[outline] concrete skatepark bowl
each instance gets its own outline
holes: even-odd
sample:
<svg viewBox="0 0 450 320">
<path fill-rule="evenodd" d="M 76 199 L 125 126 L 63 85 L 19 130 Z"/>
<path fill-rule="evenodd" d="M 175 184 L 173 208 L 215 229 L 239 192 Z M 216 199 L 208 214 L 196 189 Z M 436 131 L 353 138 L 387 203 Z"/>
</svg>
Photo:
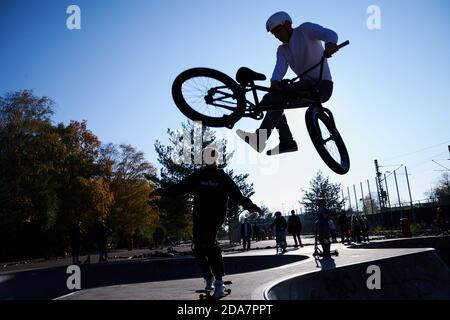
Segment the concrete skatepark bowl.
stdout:
<svg viewBox="0 0 450 320">
<path fill-rule="evenodd" d="M 361 245 L 351 246 L 348 250 L 359 250 L 363 249 L 384 250 L 403 248 L 424 248 L 419 251 L 365 262 L 340 266 L 326 270 L 311 272 L 283 280 L 267 289 L 264 296 L 268 299 L 295 300 L 338 299 L 388 300 L 395 299 L 450 299 L 450 237 L 429 237 L 391 240 Z M 377 290 L 370 290 L 366 283 L 369 275 L 366 271 L 371 264 L 380 267 L 381 289 Z"/>
</svg>

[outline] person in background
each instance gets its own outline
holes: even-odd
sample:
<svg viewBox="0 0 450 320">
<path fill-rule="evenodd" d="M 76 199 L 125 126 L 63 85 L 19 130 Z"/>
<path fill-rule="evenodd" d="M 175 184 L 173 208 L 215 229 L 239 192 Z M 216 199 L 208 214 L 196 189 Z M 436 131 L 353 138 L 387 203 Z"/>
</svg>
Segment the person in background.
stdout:
<svg viewBox="0 0 450 320">
<path fill-rule="evenodd" d="M 250 250 L 251 241 L 252 231 L 251 224 L 249 223 L 247 217 L 246 219 L 245 217 L 244 222 L 241 226 L 241 235 L 243 242 L 243 251 Z"/>
<path fill-rule="evenodd" d="M 299 216 L 295 215 L 295 211 L 291 209 L 291 215 L 288 219 L 288 233 L 291 233 L 294 239 L 295 245 L 293 247 L 298 248 L 299 244 L 302 248 L 303 246 L 300 235 L 302 231 L 302 224 Z"/>
</svg>

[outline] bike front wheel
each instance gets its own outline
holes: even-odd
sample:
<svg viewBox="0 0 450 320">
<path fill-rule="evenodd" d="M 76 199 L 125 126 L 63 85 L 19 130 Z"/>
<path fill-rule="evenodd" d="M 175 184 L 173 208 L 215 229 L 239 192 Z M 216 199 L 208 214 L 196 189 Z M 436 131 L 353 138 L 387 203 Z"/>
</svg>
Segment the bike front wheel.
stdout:
<svg viewBox="0 0 450 320">
<path fill-rule="evenodd" d="M 307 129 L 311 139 L 316 149 L 323 161 L 327 164 L 330 169 L 339 174 L 344 174 L 348 172 L 350 167 L 350 162 L 348 153 L 346 147 L 342 138 L 335 126 L 334 121 L 331 116 L 327 114 L 321 106 L 310 106 L 305 115 Z"/>
<path fill-rule="evenodd" d="M 242 117 L 245 109 L 245 96 L 236 81 L 222 72 L 213 69 L 205 68 L 193 68 L 185 71 L 176 77 L 172 86 L 172 95 L 175 103 L 181 112 L 190 119 L 196 121 L 201 121 L 204 125 L 212 127 L 230 127 Z"/>
</svg>

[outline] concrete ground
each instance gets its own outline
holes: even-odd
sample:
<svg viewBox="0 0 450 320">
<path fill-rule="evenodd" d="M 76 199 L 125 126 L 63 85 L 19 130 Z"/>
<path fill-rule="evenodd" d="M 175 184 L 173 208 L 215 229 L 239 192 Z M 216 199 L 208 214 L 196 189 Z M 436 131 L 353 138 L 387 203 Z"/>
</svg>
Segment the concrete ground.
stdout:
<svg viewBox="0 0 450 320">
<path fill-rule="evenodd" d="M 66 267 L 70 262 L 49 268 L 34 266 L 27 270 L 5 270 L 0 273 L 0 299 L 59 299 L 82 300 L 112 299 L 127 300 L 199 300 L 199 295 L 196 290 L 203 289 L 204 284 L 194 260 L 189 256 L 152 258 L 145 258 L 146 252 L 142 251 L 141 258 L 128 252 L 122 252 L 125 258 L 106 264 L 93 264 L 89 266 L 82 266 L 81 273 L 82 279 L 82 290 L 69 291 L 65 285 L 67 277 Z M 232 293 L 223 300 L 258 300 L 277 297 L 268 293 L 270 289 L 288 279 L 296 279 L 300 276 L 317 272 L 336 269 L 368 262 L 398 257 L 413 257 L 433 250 L 425 248 L 385 248 L 379 249 L 361 248 L 355 249 L 339 243 L 333 244 L 331 248 L 339 250 L 339 256 L 334 256 L 330 259 L 315 260 L 312 256 L 314 249 L 312 236 L 303 238 L 304 248 L 294 248 L 292 238 L 288 236 L 288 252 L 283 255 L 275 255 L 275 240 L 269 240 L 252 243 L 252 250 L 243 252 L 239 246 L 224 249 L 225 274 L 224 280 L 230 280 L 234 283 L 230 286 Z M 188 250 L 184 248 L 175 247 L 175 250 Z M 383 241 L 376 240 L 371 243 L 382 243 Z M 366 286 L 363 282 L 357 286 Z M 292 296 L 287 297 L 281 299 L 291 299 Z M 364 282 L 368 276 L 364 275 Z"/>
<path fill-rule="evenodd" d="M 285 256 L 305 256 L 306 259 L 266 270 L 235 274 L 223 277 L 226 280 L 230 280 L 234 283 L 231 286 L 232 294 L 222 299 L 241 300 L 258 300 L 265 299 L 264 291 L 284 279 L 308 273 L 362 262 L 373 261 L 384 258 L 420 252 L 425 249 L 389 249 L 381 250 L 359 249 L 347 249 L 343 244 L 338 244 L 332 247 L 339 249 L 340 255 L 323 261 L 316 261 L 312 256 L 314 246 L 306 246 L 297 250 L 290 248 Z M 139 300 L 143 299 L 166 300 L 196 300 L 200 297 L 195 291 L 203 288 L 204 284 L 201 278 L 191 278 L 163 281 L 158 281 L 126 285 L 104 287 L 78 291 L 60 298 L 65 299 L 128 299 Z M 275 255 L 274 249 L 263 249 L 233 254 L 239 256 L 247 256 L 270 255 L 275 259 L 280 258 Z"/>
</svg>

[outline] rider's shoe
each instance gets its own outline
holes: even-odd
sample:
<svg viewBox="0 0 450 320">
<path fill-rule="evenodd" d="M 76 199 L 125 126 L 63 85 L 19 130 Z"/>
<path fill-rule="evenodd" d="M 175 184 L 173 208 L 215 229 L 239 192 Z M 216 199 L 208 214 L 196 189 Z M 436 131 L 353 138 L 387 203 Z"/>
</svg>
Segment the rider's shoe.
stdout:
<svg viewBox="0 0 450 320">
<path fill-rule="evenodd" d="M 267 151 L 266 154 L 269 155 L 273 155 L 290 152 L 294 152 L 298 150 L 298 147 L 296 142 L 294 141 L 296 140 L 290 140 L 286 141 L 280 141 L 279 145 L 278 145 L 272 149 Z"/>
<path fill-rule="evenodd" d="M 226 288 L 224 284 L 223 280 L 215 280 L 214 285 L 214 292 L 212 296 L 216 298 L 219 298 L 225 296 L 225 292 Z"/>
<path fill-rule="evenodd" d="M 210 291 L 214 290 L 215 289 L 214 282 L 215 278 L 213 277 L 212 277 L 208 279 L 205 279 L 206 284 L 205 286 L 205 290 Z"/>
<path fill-rule="evenodd" d="M 247 143 L 255 150 L 260 153 L 264 150 L 266 145 L 265 141 L 262 141 L 259 136 L 258 133 L 252 133 L 248 132 L 238 129 L 236 132 L 237 135 Z"/>
</svg>

